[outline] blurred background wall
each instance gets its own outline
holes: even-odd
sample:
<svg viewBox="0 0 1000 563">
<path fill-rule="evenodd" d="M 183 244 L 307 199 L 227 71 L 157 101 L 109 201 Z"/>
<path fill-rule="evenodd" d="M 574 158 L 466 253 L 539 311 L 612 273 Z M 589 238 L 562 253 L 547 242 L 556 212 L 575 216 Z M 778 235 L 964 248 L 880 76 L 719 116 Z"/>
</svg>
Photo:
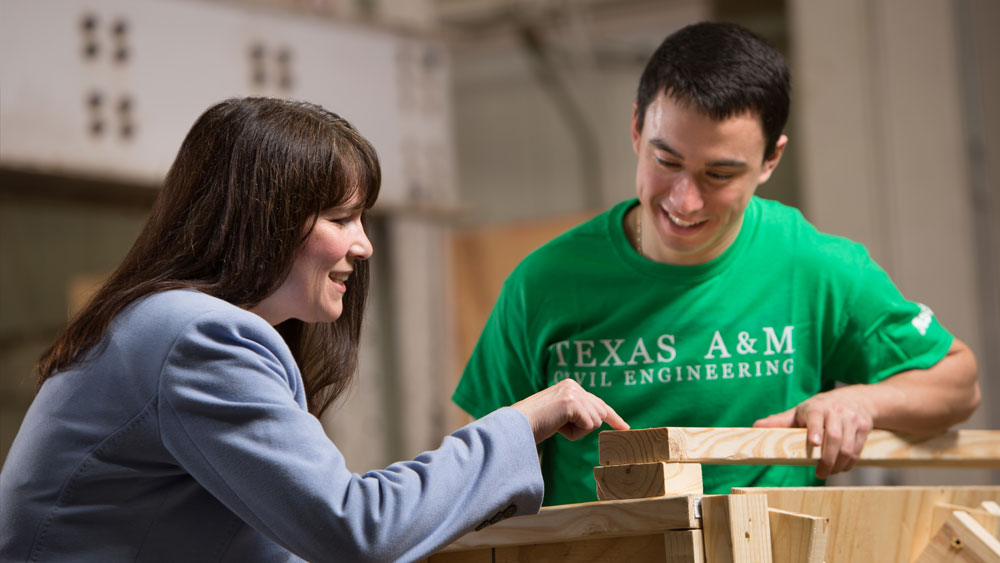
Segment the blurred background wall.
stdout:
<svg viewBox="0 0 1000 563">
<path fill-rule="evenodd" d="M 758 193 L 799 207 L 822 229 L 864 242 L 909 298 L 928 304 L 951 331 L 971 345 L 979 357 L 985 400 L 968 427 L 1000 429 L 1000 388 L 990 377 L 1000 371 L 1000 112 L 1000 65 L 996 65 L 1000 4 L 991 0 L 349 0 L 0 0 L 0 459 L 4 458 L 33 394 L 33 363 L 100 279 L 116 266 L 137 234 L 184 134 L 202 110 L 225 97 L 254 94 L 299 98 L 322 104 L 350 120 L 377 147 L 385 181 L 372 221 L 374 283 L 358 386 L 323 423 L 356 472 L 378 467 L 436 446 L 444 434 L 468 420 L 448 399 L 505 275 L 528 251 L 572 225 L 634 194 L 634 165 L 628 127 L 635 88 L 646 59 L 668 32 L 702 19 L 741 22 L 770 40 L 786 54 L 793 70 L 793 113 L 787 133 L 792 141 L 777 172 Z M 1000 483 L 992 473 L 868 470 L 839 478 L 841 483 Z"/>
</svg>

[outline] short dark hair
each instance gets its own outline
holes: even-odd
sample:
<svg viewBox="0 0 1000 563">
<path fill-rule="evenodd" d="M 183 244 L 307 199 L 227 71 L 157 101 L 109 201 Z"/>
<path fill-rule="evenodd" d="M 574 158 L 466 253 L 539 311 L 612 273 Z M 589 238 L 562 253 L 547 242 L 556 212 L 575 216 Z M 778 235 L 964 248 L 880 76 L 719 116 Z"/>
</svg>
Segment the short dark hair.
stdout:
<svg viewBox="0 0 1000 563">
<path fill-rule="evenodd" d="M 788 68 L 781 54 L 768 42 L 743 27 L 728 23 L 703 22 L 686 26 L 667 37 L 652 55 L 642 74 L 637 93 L 637 126 L 641 132 L 647 107 L 661 91 L 679 103 L 692 106 L 698 111 L 716 120 L 721 120 L 749 111 L 760 117 L 765 138 L 765 159 L 772 154 L 787 120 L 790 102 L 790 80 Z"/>
<path fill-rule="evenodd" d="M 144 228 L 120 266 L 38 361 L 39 386 L 49 377 L 83 360 L 89 350 L 98 345 L 113 318 L 128 304 L 149 294 L 176 288 L 193 288 L 246 309 L 257 304 L 280 287 L 321 211 L 356 201 L 366 210 L 376 202 L 382 177 L 375 149 L 345 119 L 315 104 L 279 99 L 252 97 L 228 99 L 207 109 L 192 126 L 180 148 Z M 318 415 L 350 384 L 357 369 L 359 339 L 370 274 L 366 260 L 356 261 L 341 316 L 333 323 L 306 323 L 292 318 L 276 327 L 290 347 L 302 371 L 310 410 Z"/>
</svg>

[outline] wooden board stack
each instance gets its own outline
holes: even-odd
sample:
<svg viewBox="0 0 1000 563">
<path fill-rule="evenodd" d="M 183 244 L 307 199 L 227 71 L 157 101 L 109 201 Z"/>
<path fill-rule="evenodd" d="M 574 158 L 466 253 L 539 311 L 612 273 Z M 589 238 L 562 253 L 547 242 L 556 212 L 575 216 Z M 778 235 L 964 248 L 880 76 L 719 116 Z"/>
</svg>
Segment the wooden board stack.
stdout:
<svg viewBox="0 0 1000 563">
<path fill-rule="evenodd" d="M 806 443 L 805 429 L 695 428 L 664 428 L 602 432 L 599 438 L 599 465 L 594 471 L 599 502 L 543 508 L 538 515 L 510 519 L 465 536 L 428 559 L 428 563 L 519 561 L 597 561 L 807 563 L 871 561 L 909 563 L 985 561 L 1000 563 L 1000 487 L 854 487 L 734 488 L 730 495 L 703 495 L 701 464 L 756 464 L 815 465 L 820 452 Z M 862 453 L 858 465 L 1000 468 L 1000 431 L 958 430 L 930 439 L 918 439 L 886 431 L 873 431 Z"/>
</svg>

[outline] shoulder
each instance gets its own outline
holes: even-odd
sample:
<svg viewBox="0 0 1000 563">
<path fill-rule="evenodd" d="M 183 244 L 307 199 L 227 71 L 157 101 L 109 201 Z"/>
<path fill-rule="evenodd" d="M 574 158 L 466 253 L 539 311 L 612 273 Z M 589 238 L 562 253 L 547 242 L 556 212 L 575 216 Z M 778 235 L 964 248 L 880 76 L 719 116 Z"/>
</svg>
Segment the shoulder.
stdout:
<svg viewBox="0 0 1000 563">
<path fill-rule="evenodd" d="M 194 289 L 175 289 L 156 293 L 142 298 L 129 305 L 122 314 L 127 317 L 134 318 L 157 319 L 163 324 L 187 323 L 202 317 L 220 319 L 229 319 L 235 323 L 253 325 L 262 323 L 268 325 L 261 317 L 223 300 Z"/>
<path fill-rule="evenodd" d="M 179 289 L 156 293 L 142 298 L 126 307 L 115 320 L 116 332 L 128 332 L 142 335 L 145 340 L 167 342 L 199 334 L 210 336 L 209 340 L 225 340 L 232 336 L 243 337 L 264 343 L 268 348 L 283 347 L 283 341 L 275 329 L 259 316 L 225 301 L 193 289 Z"/>
<path fill-rule="evenodd" d="M 770 247 L 778 246 L 786 248 L 789 255 L 801 265 L 813 265 L 827 267 L 840 265 L 848 269 L 869 264 L 871 259 L 866 246 L 842 236 L 821 231 L 807 219 L 799 209 L 774 201 L 755 197 L 753 201 L 759 220 L 761 242 Z"/>
</svg>

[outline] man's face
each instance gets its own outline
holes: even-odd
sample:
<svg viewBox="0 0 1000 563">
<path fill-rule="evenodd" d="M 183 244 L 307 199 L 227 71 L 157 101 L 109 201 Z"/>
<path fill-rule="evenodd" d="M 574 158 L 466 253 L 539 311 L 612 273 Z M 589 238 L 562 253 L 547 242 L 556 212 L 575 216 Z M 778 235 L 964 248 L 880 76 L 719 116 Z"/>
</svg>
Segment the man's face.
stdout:
<svg viewBox="0 0 1000 563">
<path fill-rule="evenodd" d="M 767 180 L 777 164 L 787 141 L 786 136 L 781 137 L 773 154 L 764 161 L 765 140 L 759 116 L 747 113 L 718 121 L 678 103 L 661 92 L 647 107 L 640 134 L 635 107 L 632 122 L 633 146 L 638 158 L 636 180 L 641 216 L 642 254 L 651 259 L 668 264 L 693 265 L 711 261 L 727 249 L 739 233 L 744 211 L 759 184 Z"/>
</svg>

